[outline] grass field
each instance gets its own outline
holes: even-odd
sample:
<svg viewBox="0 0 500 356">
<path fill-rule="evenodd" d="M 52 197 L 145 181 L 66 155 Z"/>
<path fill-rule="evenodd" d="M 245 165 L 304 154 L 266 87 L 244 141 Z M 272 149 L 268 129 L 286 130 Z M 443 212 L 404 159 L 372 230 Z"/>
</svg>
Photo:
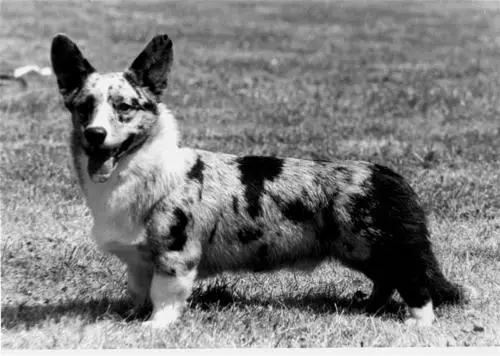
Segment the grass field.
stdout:
<svg viewBox="0 0 500 356">
<path fill-rule="evenodd" d="M 73 37 L 93 64 L 102 71 L 124 69 L 155 33 L 167 32 L 174 41 L 176 58 L 170 84 L 164 99 L 179 119 L 183 144 L 200 148 L 242 154 L 261 154 L 326 159 L 333 158 L 370 160 L 390 166 L 408 178 L 428 212 L 435 251 L 448 278 L 475 287 L 480 295 L 465 307 L 444 307 L 437 310 L 438 321 L 428 329 L 410 328 L 401 323 L 407 312 L 397 295 L 384 315 L 375 317 L 363 314 L 352 296 L 359 289 L 369 293 L 371 285 L 365 277 L 331 262 L 310 273 L 229 274 L 199 282 L 183 317 L 167 331 L 153 331 L 142 326 L 139 320 L 124 320 L 128 305 L 123 267 L 116 258 L 100 253 L 89 238 L 91 220 L 73 175 L 67 144 L 70 122 L 53 79 L 32 78 L 25 92 L 10 84 L 0 85 L 1 268 L 1 320 L 3 348 L 246 347 L 499 346 L 500 333 L 500 8 L 497 2 L 393 1 L 262 1 L 196 1 L 90 1 L 80 2 L 3 0 L 0 5 L 0 72 L 27 64 L 49 65 L 49 48 L 52 35 L 62 31 Z"/>
</svg>

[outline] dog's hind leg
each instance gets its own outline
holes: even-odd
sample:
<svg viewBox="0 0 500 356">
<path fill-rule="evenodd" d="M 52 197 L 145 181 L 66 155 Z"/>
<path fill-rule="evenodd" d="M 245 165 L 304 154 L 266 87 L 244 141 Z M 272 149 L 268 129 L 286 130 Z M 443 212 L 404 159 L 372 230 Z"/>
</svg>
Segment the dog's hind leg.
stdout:
<svg viewBox="0 0 500 356">
<path fill-rule="evenodd" d="M 153 306 L 153 312 L 148 324 L 155 328 L 160 328 L 165 327 L 178 319 L 186 303 L 187 299 L 191 293 L 196 276 L 196 270 L 194 268 L 181 274 L 169 275 L 154 273 L 152 281 L 150 295 Z"/>
<path fill-rule="evenodd" d="M 435 319 L 433 308 L 432 293 L 429 277 L 429 271 L 438 270 L 438 266 L 430 247 L 430 243 L 426 242 L 419 245 L 412 246 L 401 251 L 401 255 L 399 259 L 399 265 L 395 267 L 400 269 L 397 284 L 397 289 L 403 299 L 409 307 L 410 318 L 405 322 L 410 325 L 415 324 L 418 326 L 430 326 Z"/>
<path fill-rule="evenodd" d="M 410 317 L 405 323 L 408 325 L 413 325 L 426 327 L 431 326 L 435 318 L 431 296 L 429 290 L 425 287 L 417 285 L 412 285 L 412 281 L 410 281 L 403 287 L 398 287 L 398 291 L 409 307 Z"/>
<path fill-rule="evenodd" d="M 366 301 L 365 311 L 371 314 L 375 314 L 379 312 L 385 305 L 391 297 L 395 289 L 392 285 L 386 283 L 380 282 L 374 282 L 373 287 L 371 294 Z"/>
</svg>

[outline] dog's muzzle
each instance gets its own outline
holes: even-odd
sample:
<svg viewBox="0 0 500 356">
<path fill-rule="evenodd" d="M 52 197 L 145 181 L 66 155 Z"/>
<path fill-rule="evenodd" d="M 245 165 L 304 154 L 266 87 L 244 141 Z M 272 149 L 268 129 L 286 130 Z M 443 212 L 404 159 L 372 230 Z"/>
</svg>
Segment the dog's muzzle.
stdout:
<svg viewBox="0 0 500 356">
<path fill-rule="evenodd" d="M 102 132 L 99 128 L 92 128 L 92 130 L 86 129 L 84 132 L 84 136 L 89 145 L 84 149 L 88 157 L 88 163 L 87 168 L 89 176 L 94 183 L 103 183 L 109 179 L 115 169 L 120 158 L 124 156 L 134 145 L 135 135 L 131 135 L 120 145 L 113 148 L 102 146 L 106 136 L 106 131 Z"/>
</svg>

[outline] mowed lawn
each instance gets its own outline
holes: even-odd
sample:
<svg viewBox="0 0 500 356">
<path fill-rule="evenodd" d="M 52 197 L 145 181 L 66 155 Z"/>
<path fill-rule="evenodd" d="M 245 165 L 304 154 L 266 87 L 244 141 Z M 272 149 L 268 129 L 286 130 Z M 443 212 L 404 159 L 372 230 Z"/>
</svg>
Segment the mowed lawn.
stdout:
<svg viewBox="0 0 500 356">
<path fill-rule="evenodd" d="M 369 293 L 372 284 L 362 275 L 330 261 L 311 273 L 283 271 L 272 274 L 227 274 L 198 283 L 183 317 L 167 331 L 154 331 L 141 325 L 141 320 L 126 320 L 127 300 L 124 268 L 116 258 L 98 252 L 89 236 L 91 221 L 73 174 L 68 145 L 70 120 L 52 78 L 31 77 L 26 91 L 9 82 L 0 87 L 1 271 L 1 323 L 3 348 L 120 348 L 251 347 L 492 346 L 500 343 L 500 9 L 497 2 L 366 1 L 232 1 L 178 1 L 2 1 L 0 8 L 0 72 L 28 64 L 49 65 L 50 40 L 59 31 L 72 36 L 94 66 L 103 71 L 125 69 L 154 34 L 168 32 L 175 44 L 175 63 L 164 100 L 179 119 L 183 144 L 200 148 L 242 154 L 263 154 L 319 159 L 363 159 L 385 164 L 404 175 L 419 194 L 428 214 L 436 253 L 448 279 L 477 288 L 478 297 L 464 307 L 444 307 L 437 310 L 438 320 L 432 327 L 418 330 L 402 324 L 408 313 L 397 294 L 382 316 L 365 315 L 354 297 L 357 290 Z"/>
</svg>

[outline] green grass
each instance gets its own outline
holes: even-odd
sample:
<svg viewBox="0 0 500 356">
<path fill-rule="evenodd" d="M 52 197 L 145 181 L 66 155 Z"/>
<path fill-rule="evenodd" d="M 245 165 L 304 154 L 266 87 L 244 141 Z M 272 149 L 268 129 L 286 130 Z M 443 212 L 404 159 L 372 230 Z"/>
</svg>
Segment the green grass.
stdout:
<svg viewBox="0 0 500 356">
<path fill-rule="evenodd" d="M 94 65 L 101 70 L 120 70 L 126 67 L 155 33 L 167 32 L 174 41 L 176 59 L 168 91 L 163 99 L 178 117 L 184 145 L 239 154 L 271 154 L 304 158 L 335 158 L 372 160 L 392 167 L 409 179 L 428 211 L 435 250 L 449 279 L 476 287 L 480 295 L 466 307 L 448 307 L 437 310 L 438 321 L 428 329 L 407 328 L 401 321 L 407 313 L 397 296 L 386 314 L 375 318 L 362 313 L 352 298 L 356 290 L 370 291 L 368 279 L 337 264 L 326 264 L 310 274 L 281 271 L 273 274 L 224 275 L 198 283 L 184 316 L 166 332 L 152 331 L 123 317 L 129 304 L 125 291 L 124 268 L 116 259 L 98 252 L 89 237 L 91 220 L 75 181 L 67 144 L 70 122 L 53 80 L 32 78 L 29 89 L 21 92 L 15 85 L 0 86 L 1 248 L 2 348 L 238 347 L 437 346 L 499 346 L 500 334 L 500 75 L 500 11 L 494 2 L 330 1 L 200 2 L 132 1 L 50 2 L 5 0 L 1 3 L 0 40 L 0 67 L 3 71 L 27 64 L 49 65 L 49 48 L 52 35 L 64 31 L 74 38 Z"/>
</svg>

